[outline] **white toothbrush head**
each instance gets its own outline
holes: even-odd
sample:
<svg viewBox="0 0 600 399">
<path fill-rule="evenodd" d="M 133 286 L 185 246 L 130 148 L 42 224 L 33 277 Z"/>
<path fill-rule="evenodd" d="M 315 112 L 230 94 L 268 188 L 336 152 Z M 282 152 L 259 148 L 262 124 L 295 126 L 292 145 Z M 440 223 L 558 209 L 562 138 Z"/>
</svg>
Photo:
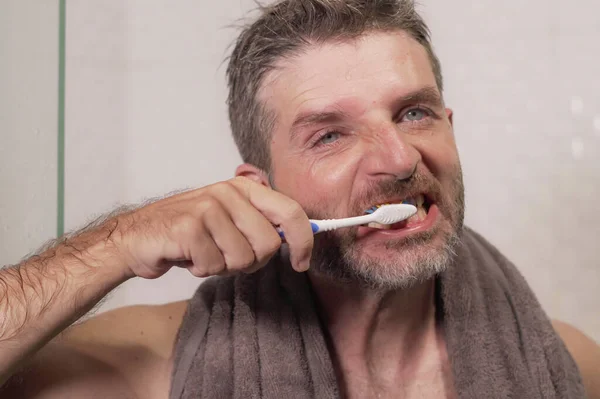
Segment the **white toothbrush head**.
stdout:
<svg viewBox="0 0 600 399">
<path fill-rule="evenodd" d="M 381 224 L 386 225 L 390 225 L 407 219 L 417 213 L 417 209 L 414 205 L 408 204 L 385 204 L 387 205 L 382 205 L 370 215 L 373 217 L 372 221 Z"/>
</svg>

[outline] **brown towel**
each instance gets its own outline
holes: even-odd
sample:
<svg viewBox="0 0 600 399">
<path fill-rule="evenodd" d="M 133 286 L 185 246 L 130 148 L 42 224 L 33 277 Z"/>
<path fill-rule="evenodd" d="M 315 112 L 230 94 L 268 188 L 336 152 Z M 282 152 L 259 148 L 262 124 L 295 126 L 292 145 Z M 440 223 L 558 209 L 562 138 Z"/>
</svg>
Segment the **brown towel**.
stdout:
<svg viewBox="0 0 600 399">
<path fill-rule="evenodd" d="M 177 338 L 170 399 L 203 398 L 267 398 L 271 399 L 336 398 L 340 396 L 330 356 L 306 275 L 293 272 L 283 257 L 275 257 L 269 265 L 257 273 L 229 278 L 212 278 L 201 285 L 191 301 Z M 455 263 L 438 278 L 438 302 L 442 308 L 443 324 L 457 392 L 460 398 L 569 399 L 585 398 L 584 390 L 577 367 L 527 284 L 516 268 L 491 245 L 471 230 L 465 229 Z"/>
</svg>

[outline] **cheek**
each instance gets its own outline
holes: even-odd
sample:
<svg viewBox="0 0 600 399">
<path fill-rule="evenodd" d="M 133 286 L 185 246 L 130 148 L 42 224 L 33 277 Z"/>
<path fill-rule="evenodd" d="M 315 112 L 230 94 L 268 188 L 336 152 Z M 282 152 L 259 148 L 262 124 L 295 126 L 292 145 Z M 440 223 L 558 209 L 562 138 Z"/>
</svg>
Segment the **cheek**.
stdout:
<svg viewBox="0 0 600 399">
<path fill-rule="evenodd" d="M 419 151 L 426 166 L 435 176 L 443 182 L 448 177 L 453 177 L 456 173 L 456 169 L 460 167 L 457 149 L 454 138 L 451 132 L 445 132 L 444 134 L 434 135 L 427 138 L 423 138 L 420 142 L 415 144 L 416 149 Z"/>
<path fill-rule="evenodd" d="M 346 153 L 346 156 L 324 157 L 308 160 L 306 156 L 298 157 L 290 156 L 280 169 L 281 173 L 276 172 L 280 191 L 294 199 L 308 212 L 310 217 L 333 217 L 346 214 L 350 201 L 353 184 L 355 180 L 360 158 Z"/>
</svg>

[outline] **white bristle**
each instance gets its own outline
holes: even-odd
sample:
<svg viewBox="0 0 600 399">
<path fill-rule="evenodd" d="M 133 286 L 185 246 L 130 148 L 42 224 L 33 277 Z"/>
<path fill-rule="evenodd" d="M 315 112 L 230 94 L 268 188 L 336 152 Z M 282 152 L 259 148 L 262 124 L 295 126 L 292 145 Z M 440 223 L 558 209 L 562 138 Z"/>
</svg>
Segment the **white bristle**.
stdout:
<svg viewBox="0 0 600 399">
<path fill-rule="evenodd" d="M 383 205 L 379 208 L 372 214 L 375 222 L 388 225 L 396 223 L 407 219 L 417 213 L 417 209 L 415 206 L 406 204 L 393 204 L 389 205 Z"/>
</svg>

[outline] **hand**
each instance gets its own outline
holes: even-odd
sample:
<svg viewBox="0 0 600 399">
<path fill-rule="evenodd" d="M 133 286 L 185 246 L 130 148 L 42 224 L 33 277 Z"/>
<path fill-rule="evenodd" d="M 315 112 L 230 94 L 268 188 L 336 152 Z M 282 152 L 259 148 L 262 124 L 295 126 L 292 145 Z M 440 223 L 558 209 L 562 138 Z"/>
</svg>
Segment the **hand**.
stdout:
<svg viewBox="0 0 600 399">
<path fill-rule="evenodd" d="M 313 235 L 308 217 L 298 203 L 284 195 L 244 177 L 237 178 L 163 199 L 130 213 L 120 215 L 117 219 L 117 226 L 111 237 L 123 258 L 127 269 L 126 274 L 131 277 L 157 278 L 165 273 L 174 265 L 185 267 L 195 276 L 204 277 L 242 272 L 251 273 L 263 267 L 281 246 L 282 240 L 274 226 L 279 226 L 284 232 L 289 247 L 292 267 L 299 272 L 308 270 L 313 243 Z"/>
</svg>

